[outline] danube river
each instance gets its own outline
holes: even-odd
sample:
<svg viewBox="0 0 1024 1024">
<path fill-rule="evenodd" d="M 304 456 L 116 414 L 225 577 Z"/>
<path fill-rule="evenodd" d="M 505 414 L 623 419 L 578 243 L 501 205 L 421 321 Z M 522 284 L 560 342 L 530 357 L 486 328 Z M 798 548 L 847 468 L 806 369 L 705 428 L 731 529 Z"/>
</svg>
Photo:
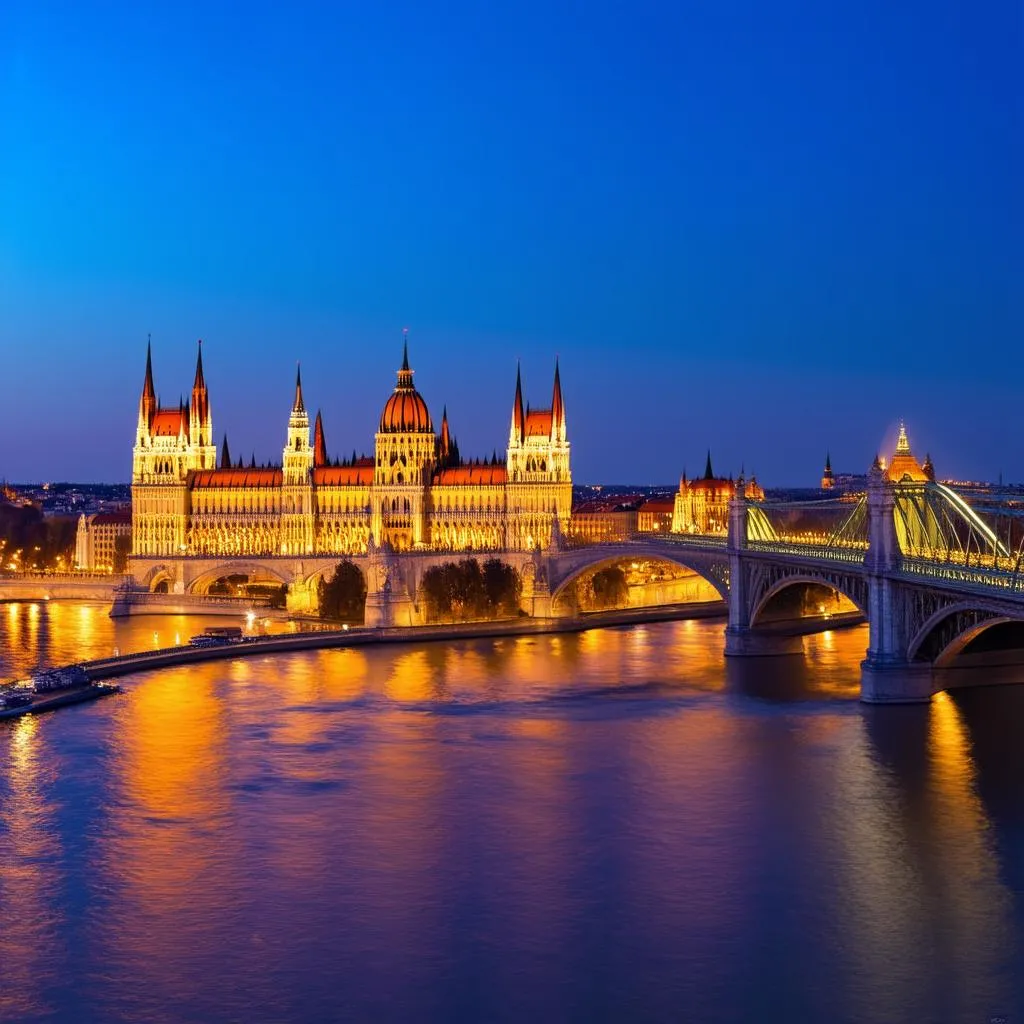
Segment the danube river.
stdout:
<svg viewBox="0 0 1024 1024">
<path fill-rule="evenodd" d="M 976 1022 L 1024 1020 L 1024 687 L 978 689 L 922 707 L 868 708 L 857 702 L 858 665 L 867 639 L 863 628 L 809 638 L 806 657 L 725 663 L 720 622 L 699 621 L 596 630 L 584 634 L 336 650 L 218 662 L 125 678 L 123 696 L 0 725 L 0 1021 L 395 1021 Z M 199 620 L 140 618 L 113 623 L 98 605 L 0 605 L 0 677 L 23 674 L 31 667 L 170 642 L 198 631 Z"/>
</svg>

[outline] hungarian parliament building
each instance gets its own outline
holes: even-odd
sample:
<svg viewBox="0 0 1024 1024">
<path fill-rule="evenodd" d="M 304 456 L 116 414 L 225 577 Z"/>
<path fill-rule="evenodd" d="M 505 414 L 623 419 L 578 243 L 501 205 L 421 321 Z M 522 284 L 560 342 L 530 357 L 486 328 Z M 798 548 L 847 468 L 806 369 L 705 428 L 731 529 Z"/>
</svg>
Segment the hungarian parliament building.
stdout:
<svg viewBox="0 0 1024 1024">
<path fill-rule="evenodd" d="M 505 460 L 464 461 L 450 432 L 446 412 L 437 431 L 424 399 L 415 387 L 406 344 L 394 389 L 384 404 L 376 434 L 373 457 L 329 461 L 319 412 L 312 429 L 298 373 L 280 466 L 232 465 L 226 438 L 219 459 L 200 347 L 190 402 L 161 408 L 156 397 L 150 349 L 139 407 L 132 476 L 132 553 L 137 556 L 244 556 L 361 554 L 372 544 L 397 550 L 519 550 L 548 547 L 554 530 L 568 529 L 572 503 L 570 449 L 557 360 L 550 404 L 541 410 L 524 405 L 521 380 L 517 374 Z"/>
</svg>

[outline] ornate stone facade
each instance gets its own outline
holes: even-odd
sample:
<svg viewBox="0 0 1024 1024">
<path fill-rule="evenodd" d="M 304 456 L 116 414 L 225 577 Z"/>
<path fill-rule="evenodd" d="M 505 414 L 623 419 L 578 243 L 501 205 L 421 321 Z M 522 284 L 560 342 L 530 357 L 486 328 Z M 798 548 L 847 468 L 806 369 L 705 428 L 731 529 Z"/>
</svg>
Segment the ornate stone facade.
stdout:
<svg viewBox="0 0 1024 1024">
<path fill-rule="evenodd" d="M 564 532 L 571 513 L 570 447 L 557 362 L 550 408 L 536 410 L 523 405 L 521 378 L 517 375 L 506 460 L 464 461 L 451 437 L 446 412 L 436 433 L 426 403 L 415 388 L 406 346 L 395 389 L 386 402 L 375 438 L 374 457 L 329 464 L 321 418 L 318 412 L 312 441 L 301 381 L 298 377 L 280 466 L 232 466 L 225 442 L 219 466 L 200 348 L 190 404 L 167 409 L 158 407 L 149 350 L 139 412 L 133 463 L 133 554 L 139 557 L 357 555 L 372 547 L 396 550 L 488 551 L 547 548 L 556 519 Z"/>
<path fill-rule="evenodd" d="M 745 483 L 741 473 L 738 484 L 730 478 L 718 478 L 713 474 L 710 451 L 708 451 L 704 476 L 691 481 L 683 474 L 675 497 L 672 518 L 672 531 L 678 533 L 689 533 L 725 535 L 728 527 L 729 504 L 739 488 L 746 499 L 752 501 L 764 501 L 764 492 L 754 476 Z"/>
</svg>

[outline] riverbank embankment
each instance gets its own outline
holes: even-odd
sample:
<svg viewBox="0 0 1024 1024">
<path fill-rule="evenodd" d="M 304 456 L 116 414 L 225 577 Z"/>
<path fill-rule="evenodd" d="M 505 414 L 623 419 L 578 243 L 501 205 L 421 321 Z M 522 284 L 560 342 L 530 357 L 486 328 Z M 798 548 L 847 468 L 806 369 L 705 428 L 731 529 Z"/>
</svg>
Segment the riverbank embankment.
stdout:
<svg viewBox="0 0 1024 1024">
<path fill-rule="evenodd" d="M 600 628 L 693 618 L 726 618 L 726 609 L 722 601 L 687 605 L 590 613 L 576 617 L 530 618 L 438 625 L 371 628 L 358 627 L 247 638 L 240 642 L 214 646 L 193 647 L 186 645 L 81 662 L 81 666 L 91 679 L 96 681 L 169 667 L 210 661 L 317 649 L 350 647 L 386 643 L 413 643 L 573 633 Z"/>
</svg>

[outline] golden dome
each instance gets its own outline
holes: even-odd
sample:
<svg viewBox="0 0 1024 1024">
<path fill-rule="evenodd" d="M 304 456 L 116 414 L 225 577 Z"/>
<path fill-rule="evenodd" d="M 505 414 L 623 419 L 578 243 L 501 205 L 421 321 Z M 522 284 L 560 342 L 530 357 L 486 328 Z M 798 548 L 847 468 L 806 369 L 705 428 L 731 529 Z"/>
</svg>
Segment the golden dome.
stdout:
<svg viewBox="0 0 1024 1024">
<path fill-rule="evenodd" d="M 404 352 L 402 368 L 398 372 L 398 378 L 394 391 L 385 404 L 380 420 L 379 433 L 433 433 L 433 426 L 425 401 L 413 385 L 413 372 L 409 367 L 407 347 Z"/>
</svg>

